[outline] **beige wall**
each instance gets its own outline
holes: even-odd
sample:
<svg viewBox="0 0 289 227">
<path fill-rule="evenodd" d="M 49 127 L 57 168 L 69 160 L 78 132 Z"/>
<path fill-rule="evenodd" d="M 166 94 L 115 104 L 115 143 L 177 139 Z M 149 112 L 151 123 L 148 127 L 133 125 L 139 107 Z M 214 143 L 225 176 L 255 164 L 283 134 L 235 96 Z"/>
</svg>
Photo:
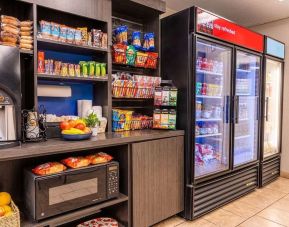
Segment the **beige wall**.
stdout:
<svg viewBox="0 0 289 227">
<path fill-rule="evenodd" d="M 289 174 L 289 101 L 288 103 L 289 95 L 289 39 L 289 18 L 269 23 L 262 25 L 252 27 L 252 29 L 263 34 L 270 36 L 285 43 L 286 45 L 286 50 L 285 57 L 288 57 L 285 61 L 284 87 L 283 100 L 283 124 L 282 131 L 283 129 L 282 142 L 282 155 L 281 168 L 281 172 Z"/>
</svg>

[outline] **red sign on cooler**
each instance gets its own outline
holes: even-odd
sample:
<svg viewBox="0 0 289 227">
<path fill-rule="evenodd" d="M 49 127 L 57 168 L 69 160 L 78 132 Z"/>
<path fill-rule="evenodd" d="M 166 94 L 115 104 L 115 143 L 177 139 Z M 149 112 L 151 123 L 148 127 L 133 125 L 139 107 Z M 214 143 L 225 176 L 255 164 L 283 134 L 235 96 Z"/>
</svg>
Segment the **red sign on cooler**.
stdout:
<svg viewBox="0 0 289 227">
<path fill-rule="evenodd" d="M 263 46 L 264 39 L 263 35 L 254 32 L 250 30 L 229 21 L 207 12 L 199 8 L 197 10 L 197 31 L 200 32 L 205 33 L 231 43 L 245 47 L 262 53 L 264 49 L 264 44 Z"/>
</svg>

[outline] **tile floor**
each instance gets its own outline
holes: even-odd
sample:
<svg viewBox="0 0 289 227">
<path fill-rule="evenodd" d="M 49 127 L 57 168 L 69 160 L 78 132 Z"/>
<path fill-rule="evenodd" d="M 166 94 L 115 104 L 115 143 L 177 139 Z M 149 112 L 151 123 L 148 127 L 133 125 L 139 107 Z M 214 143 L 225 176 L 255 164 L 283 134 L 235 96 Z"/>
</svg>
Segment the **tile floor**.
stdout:
<svg viewBox="0 0 289 227">
<path fill-rule="evenodd" d="M 246 196 L 235 201 L 221 208 L 194 221 L 187 221 L 179 217 L 175 216 L 153 226 L 154 227 L 231 227 L 276 227 L 289 226 L 289 179 L 280 178 L 264 188 L 263 188 L 251 193 Z"/>
</svg>

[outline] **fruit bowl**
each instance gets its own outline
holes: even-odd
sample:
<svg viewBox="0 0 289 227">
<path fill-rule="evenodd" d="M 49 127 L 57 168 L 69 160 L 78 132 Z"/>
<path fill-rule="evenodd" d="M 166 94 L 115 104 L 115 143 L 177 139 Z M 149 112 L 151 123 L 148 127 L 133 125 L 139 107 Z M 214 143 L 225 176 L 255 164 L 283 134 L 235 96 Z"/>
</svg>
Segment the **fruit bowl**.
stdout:
<svg viewBox="0 0 289 227">
<path fill-rule="evenodd" d="M 91 138 L 92 134 L 93 133 L 79 134 L 63 134 L 62 132 L 62 137 L 63 139 L 73 141 L 86 140 L 90 138 Z"/>
</svg>

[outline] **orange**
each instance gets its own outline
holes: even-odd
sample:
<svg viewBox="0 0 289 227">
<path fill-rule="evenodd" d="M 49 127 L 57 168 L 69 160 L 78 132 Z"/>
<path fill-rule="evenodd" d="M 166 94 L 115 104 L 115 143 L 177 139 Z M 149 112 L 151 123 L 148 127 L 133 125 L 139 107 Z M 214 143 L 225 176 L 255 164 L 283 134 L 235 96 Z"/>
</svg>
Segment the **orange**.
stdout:
<svg viewBox="0 0 289 227">
<path fill-rule="evenodd" d="M 83 132 L 87 134 L 91 133 L 91 129 L 87 127 L 86 126 L 83 130 Z"/>
<path fill-rule="evenodd" d="M 0 192 L 0 206 L 7 205 L 9 205 L 11 201 L 11 197 L 9 193 L 5 192 Z"/>
</svg>

